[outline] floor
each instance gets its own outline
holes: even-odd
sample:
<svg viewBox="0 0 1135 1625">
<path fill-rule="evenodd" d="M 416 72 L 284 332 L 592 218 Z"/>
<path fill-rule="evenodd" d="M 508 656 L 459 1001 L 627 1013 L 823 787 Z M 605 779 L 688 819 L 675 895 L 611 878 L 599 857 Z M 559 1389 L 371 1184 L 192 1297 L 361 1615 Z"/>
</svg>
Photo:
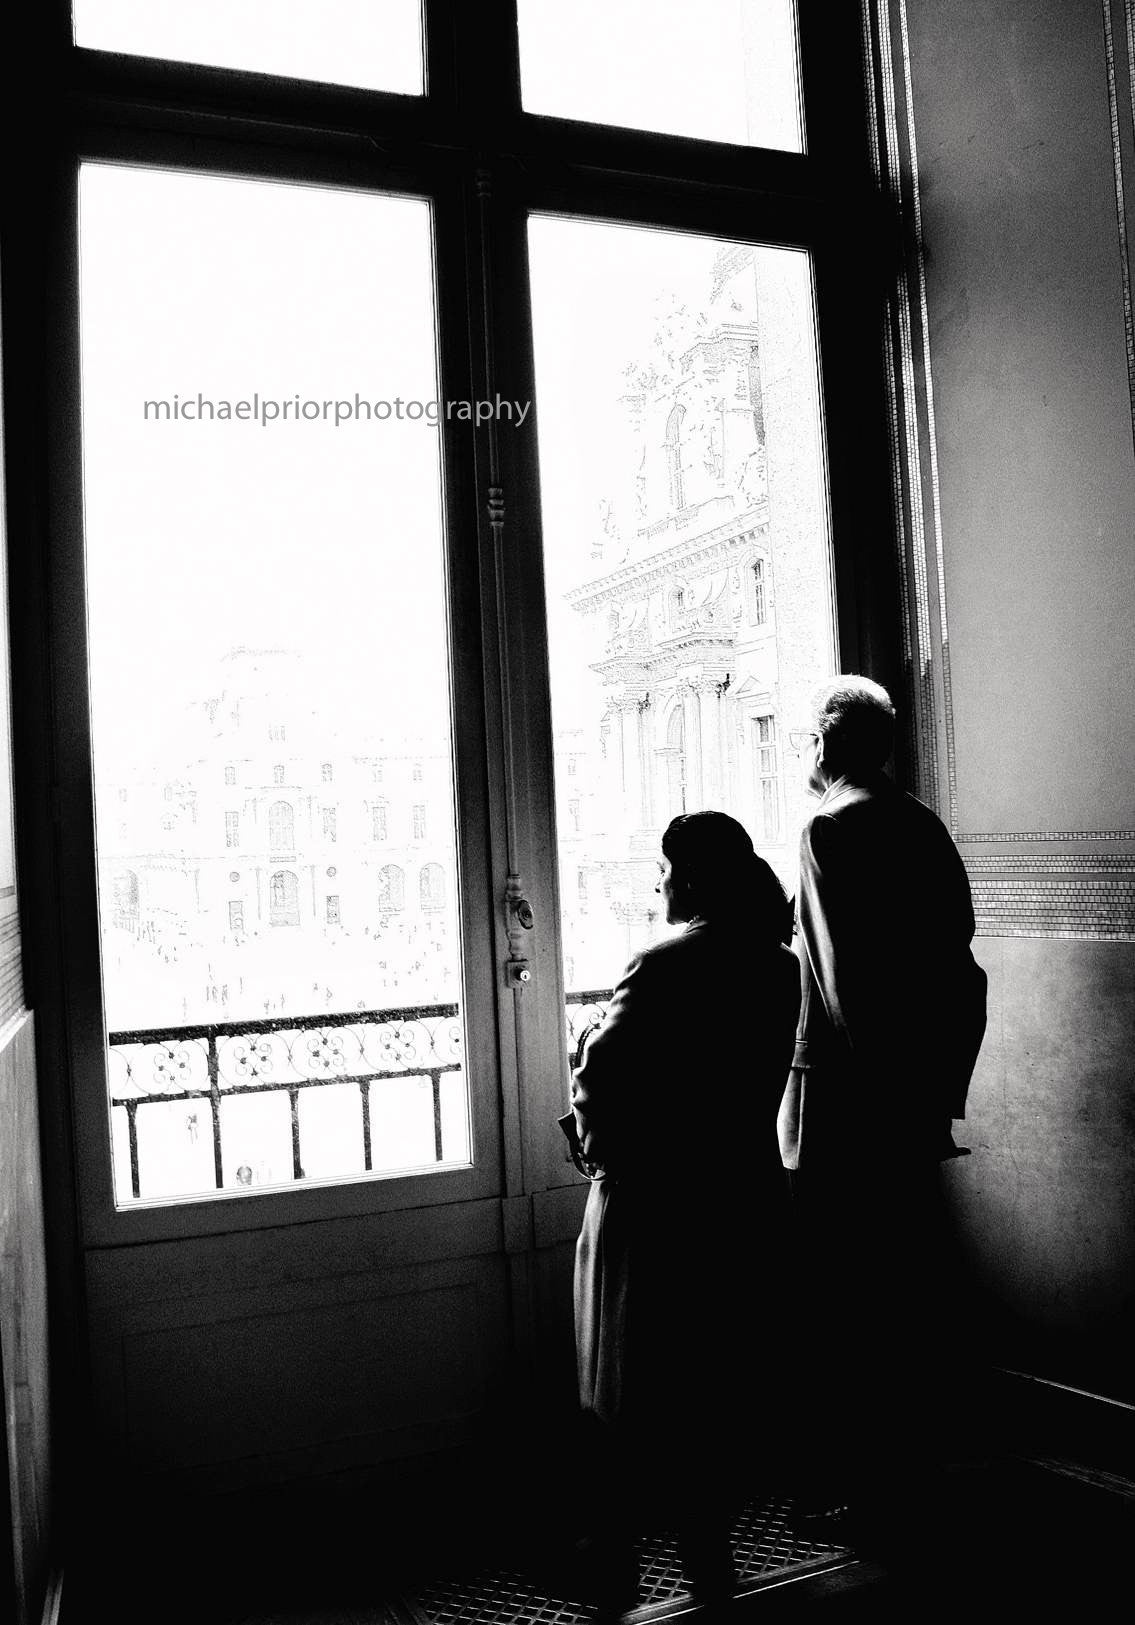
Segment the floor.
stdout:
<svg viewBox="0 0 1135 1625">
<path fill-rule="evenodd" d="M 117 1545 L 72 1565 L 65 1582 L 61 1625 L 136 1625 L 394 1625 L 586 1625 L 594 1616 L 573 1594 L 568 1542 L 513 1538 L 507 1529 L 457 1542 L 446 1558 L 400 1560 L 399 1542 L 363 1509 L 323 1522 L 284 1516 L 247 1524 L 187 1509 L 159 1529 L 146 1523 L 145 1508 L 116 1509 Z M 1127 1563 L 1135 1545 L 1135 1484 L 1054 1462 L 1016 1456 L 971 1462 L 954 1467 L 941 1499 L 926 1508 L 919 1541 L 902 1551 L 853 1550 L 831 1538 L 802 1539 L 793 1529 L 789 1502 L 771 1495 L 749 1503 L 734 1533 L 740 1581 L 734 1601 L 714 1611 L 730 1614 L 730 1625 L 748 1625 L 741 1618 L 825 1609 L 827 1618 L 902 1621 L 1054 1618 L 1105 1619 L 1124 1612 L 1111 1599 L 1129 1590 Z M 640 1547 L 641 1605 L 627 1620 L 635 1625 L 691 1614 L 671 1539 L 660 1533 Z"/>
</svg>

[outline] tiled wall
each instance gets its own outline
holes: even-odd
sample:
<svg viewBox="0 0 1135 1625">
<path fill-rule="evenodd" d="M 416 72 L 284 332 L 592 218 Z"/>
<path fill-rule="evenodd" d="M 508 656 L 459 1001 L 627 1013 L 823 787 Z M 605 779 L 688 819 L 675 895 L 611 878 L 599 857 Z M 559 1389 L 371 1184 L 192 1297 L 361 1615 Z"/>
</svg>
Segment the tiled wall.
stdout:
<svg viewBox="0 0 1135 1625">
<path fill-rule="evenodd" d="M 1028 855 L 1014 854 L 965 856 L 972 887 L 978 936 L 1062 937 L 1086 941 L 1135 941 L 1135 854 L 1083 854 L 1059 853 Z"/>
</svg>

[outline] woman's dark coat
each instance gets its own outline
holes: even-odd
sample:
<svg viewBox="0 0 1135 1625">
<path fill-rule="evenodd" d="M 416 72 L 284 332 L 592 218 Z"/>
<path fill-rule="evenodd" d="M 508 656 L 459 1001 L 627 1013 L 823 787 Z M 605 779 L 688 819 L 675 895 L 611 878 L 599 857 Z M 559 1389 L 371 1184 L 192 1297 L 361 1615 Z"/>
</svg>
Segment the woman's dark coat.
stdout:
<svg viewBox="0 0 1135 1625">
<path fill-rule="evenodd" d="M 699 1430 L 736 1416 L 776 1336 L 777 1280 L 782 1267 L 784 1179 L 777 1146 L 776 1115 L 791 1057 L 799 1002 L 799 968 L 793 953 L 777 944 L 753 943 L 738 926 L 694 921 L 682 934 L 651 946 L 629 965 L 572 1081 L 573 1113 L 583 1156 L 603 1170 L 593 1181 L 577 1246 L 575 1304 L 581 1403 L 607 1422 Z"/>
</svg>

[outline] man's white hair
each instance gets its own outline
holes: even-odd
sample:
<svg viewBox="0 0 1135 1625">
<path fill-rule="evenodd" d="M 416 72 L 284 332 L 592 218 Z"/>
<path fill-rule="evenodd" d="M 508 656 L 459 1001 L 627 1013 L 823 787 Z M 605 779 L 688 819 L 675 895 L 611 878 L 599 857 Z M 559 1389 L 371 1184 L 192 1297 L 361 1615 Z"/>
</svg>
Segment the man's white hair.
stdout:
<svg viewBox="0 0 1135 1625">
<path fill-rule="evenodd" d="M 840 674 L 821 685 L 812 697 L 813 724 L 824 740 L 825 756 L 834 766 L 872 771 L 883 767 L 893 746 L 895 709 L 887 691 L 874 680 L 855 674 Z"/>
</svg>

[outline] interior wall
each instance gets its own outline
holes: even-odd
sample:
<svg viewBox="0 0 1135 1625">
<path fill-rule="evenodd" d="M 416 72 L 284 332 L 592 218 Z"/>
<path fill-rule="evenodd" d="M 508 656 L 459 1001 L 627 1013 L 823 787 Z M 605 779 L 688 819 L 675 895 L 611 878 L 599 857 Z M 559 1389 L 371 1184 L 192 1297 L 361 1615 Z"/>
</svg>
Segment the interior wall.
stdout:
<svg viewBox="0 0 1135 1625">
<path fill-rule="evenodd" d="M 913 113 L 930 379 L 931 488 L 940 549 L 942 703 L 951 818 L 975 888 L 980 958 L 990 974 L 990 1029 L 972 1088 L 966 1141 L 974 1150 L 955 1178 L 966 1247 L 985 1298 L 990 1357 L 1036 1373 L 1133 1399 L 1135 1304 L 1135 757 L 1135 641 L 1130 630 L 1135 583 L 1135 352 L 1130 295 L 1135 183 L 1130 0 L 899 0 L 891 33 Z"/>
</svg>

